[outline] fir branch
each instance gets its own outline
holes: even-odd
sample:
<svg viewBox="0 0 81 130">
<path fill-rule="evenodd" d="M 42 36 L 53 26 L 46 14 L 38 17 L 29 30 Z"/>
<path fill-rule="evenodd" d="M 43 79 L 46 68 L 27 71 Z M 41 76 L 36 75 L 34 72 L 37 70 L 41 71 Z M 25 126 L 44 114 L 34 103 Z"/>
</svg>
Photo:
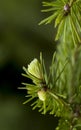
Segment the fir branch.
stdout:
<svg viewBox="0 0 81 130">
<path fill-rule="evenodd" d="M 52 11 L 53 13 L 53 14 L 43 20 L 39 23 L 39 25 L 44 24 L 48 24 L 52 22 L 53 21 L 55 21 L 55 27 L 57 27 L 58 26 L 56 38 L 55 39 L 57 40 L 61 38 L 61 37 L 65 37 L 63 39 L 65 43 L 66 38 L 67 40 L 68 33 L 65 32 L 69 32 L 67 31 L 68 25 L 68 17 L 70 17 L 70 24 L 69 28 L 70 32 L 69 33 L 72 33 L 73 37 L 72 36 L 73 40 L 73 41 L 75 45 L 81 43 L 80 32 L 81 34 L 81 29 L 80 29 L 81 27 L 80 22 L 81 20 L 77 18 L 77 14 L 74 12 L 77 12 L 77 10 L 81 18 L 81 14 L 79 10 L 79 4 L 81 4 L 81 1 L 77 0 L 79 1 L 75 0 L 71 0 L 68 2 L 67 0 L 63 0 L 61 1 L 57 0 L 54 2 L 43 2 L 43 6 L 50 7 L 47 9 L 42 10 L 42 12 L 47 12 Z M 76 18 L 77 21 L 75 25 L 74 23 Z M 79 26 L 78 31 L 77 30 L 77 26 Z"/>
<path fill-rule="evenodd" d="M 36 101 L 33 105 L 32 103 L 33 109 L 34 109 L 38 107 L 39 109 L 40 107 L 39 111 L 44 113 L 44 114 L 48 111 L 52 114 L 56 114 L 57 116 L 61 116 L 61 112 L 63 111 L 63 108 L 66 104 L 64 100 L 65 100 L 65 96 L 56 92 L 52 93 L 53 88 L 54 88 L 53 84 L 50 79 L 51 73 L 51 72 L 55 70 L 54 65 L 56 68 L 57 62 L 55 60 L 56 54 L 54 54 L 52 62 L 52 66 L 51 66 L 52 68 L 53 66 L 54 70 L 50 71 L 49 76 L 47 76 L 46 70 L 43 58 L 42 59 L 42 55 L 40 52 L 40 62 L 37 60 L 36 59 L 37 62 L 32 61 L 28 66 L 27 70 L 24 66 L 24 69 L 26 73 L 27 76 L 26 77 L 30 78 L 33 82 L 35 84 L 21 83 L 27 87 L 25 88 L 27 91 L 29 99 L 28 99 L 23 103 L 25 104 L 34 99 L 35 97 Z M 55 76 L 53 73 L 52 77 L 53 75 L 52 80 L 54 76 L 57 82 L 57 80 L 58 80 L 62 72 L 63 72 L 66 65 L 66 63 L 62 71 L 60 72 L 58 78 L 56 73 Z M 38 77 L 41 77 L 41 72 L 42 74 L 42 78 L 39 79 Z M 56 87 L 56 83 L 54 80 L 54 84 Z M 52 87 L 50 87 L 50 84 L 52 84 Z M 34 67 L 35 64 L 37 68 Z M 51 101 L 53 101 L 53 105 L 52 103 Z M 57 68 L 58 70 L 58 65 Z M 49 101 L 48 99 L 49 97 Z M 33 71 L 30 71 L 31 70 Z"/>
<path fill-rule="evenodd" d="M 56 130 L 80 130 L 81 128 L 81 44 L 81 0 L 56 0 L 53 2 L 43 2 L 43 6 L 47 9 L 42 10 L 42 12 L 53 12 L 50 16 L 40 22 L 39 24 L 48 24 L 52 22 L 53 21 L 55 21 L 55 27 L 57 27 L 57 32 L 55 40 L 59 40 L 60 38 L 60 43 L 57 47 L 57 51 L 55 52 L 53 56 L 51 66 L 50 64 L 49 75 L 47 72 L 42 54 L 41 52 L 40 55 L 40 60 L 36 59 L 36 58 L 29 64 L 27 68 L 23 67 L 25 74 L 21 74 L 24 76 L 32 80 L 31 84 L 26 83 L 22 83 L 25 87 L 20 88 L 22 89 L 26 89 L 27 93 L 26 98 L 28 99 L 23 103 L 25 104 L 31 101 L 33 102 L 31 105 L 33 110 L 37 108 L 40 110 L 38 111 L 45 115 L 48 112 L 58 117 L 60 117 L 58 126 L 57 126 Z"/>
</svg>

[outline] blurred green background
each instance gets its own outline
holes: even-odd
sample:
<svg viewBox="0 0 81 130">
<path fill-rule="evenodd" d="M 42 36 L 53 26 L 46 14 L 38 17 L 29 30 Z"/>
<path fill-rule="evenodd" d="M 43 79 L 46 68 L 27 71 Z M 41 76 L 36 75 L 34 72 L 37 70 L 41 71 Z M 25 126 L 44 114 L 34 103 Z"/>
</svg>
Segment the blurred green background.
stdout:
<svg viewBox="0 0 81 130">
<path fill-rule="evenodd" d="M 41 13 L 42 5 L 42 0 L 4 0 L 0 1 L 0 130 L 54 130 L 57 123 L 57 119 L 52 116 L 48 115 L 41 115 L 36 109 L 34 112 L 30 106 L 30 103 L 25 105 L 21 104 L 27 99 L 25 98 L 26 92 L 25 90 L 18 90 L 18 87 L 21 86 L 21 82 L 24 81 L 28 81 L 23 77 L 21 75 L 22 71 L 23 73 L 22 66 L 27 66 L 27 65 L 32 59 L 36 57 L 39 58 L 40 51 L 44 52 L 43 53 L 43 56 L 45 60 L 47 66 L 49 66 L 55 47 L 54 42 L 53 44 L 54 34 L 53 25 L 44 25 L 38 26 L 38 24 L 46 15 Z"/>
</svg>

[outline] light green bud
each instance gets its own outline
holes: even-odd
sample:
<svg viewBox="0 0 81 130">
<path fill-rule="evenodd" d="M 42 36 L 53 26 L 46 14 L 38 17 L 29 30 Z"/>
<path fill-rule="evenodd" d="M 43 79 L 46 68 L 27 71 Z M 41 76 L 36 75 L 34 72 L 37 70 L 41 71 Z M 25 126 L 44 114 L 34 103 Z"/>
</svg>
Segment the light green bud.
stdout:
<svg viewBox="0 0 81 130">
<path fill-rule="evenodd" d="M 40 79 L 42 78 L 42 73 L 41 66 L 38 60 L 35 58 L 28 66 L 28 72 L 34 76 Z"/>
<path fill-rule="evenodd" d="M 46 99 L 46 91 L 42 90 L 38 91 L 38 96 L 41 101 L 45 101 Z"/>
</svg>

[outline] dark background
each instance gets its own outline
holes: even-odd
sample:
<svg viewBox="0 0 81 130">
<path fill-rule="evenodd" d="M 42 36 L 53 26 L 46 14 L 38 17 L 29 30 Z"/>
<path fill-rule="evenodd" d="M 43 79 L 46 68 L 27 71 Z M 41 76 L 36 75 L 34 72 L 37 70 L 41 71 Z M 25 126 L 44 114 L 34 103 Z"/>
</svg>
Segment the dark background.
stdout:
<svg viewBox="0 0 81 130">
<path fill-rule="evenodd" d="M 51 61 L 55 46 L 53 42 L 54 42 L 54 32 L 53 25 L 44 25 L 38 26 L 38 24 L 46 15 L 41 13 L 42 5 L 42 1 L 40 0 L 3 0 L 1 1 L 0 2 L 0 130 L 54 130 L 57 123 L 56 117 L 55 119 L 54 116 L 48 115 L 41 115 L 37 110 L 33 111 L 32 110 L 29 103 L 25 105 L 21 104 L 27 99 L 25 98 L 26 92 L 25 90 L 19 90 L 18 87 L 20 87 L 22 81 L 27 81 L 27 79 L 24 79 L 21 75 L 22 71 L 23 73 L 22 67 L 24 66 L 26 67 L 28 63 L 30 63 L 33 58 L 39 58 L 40 51 L 44 52 L 43 53 L 43 56 L 48 67 Z"/>
</svg>

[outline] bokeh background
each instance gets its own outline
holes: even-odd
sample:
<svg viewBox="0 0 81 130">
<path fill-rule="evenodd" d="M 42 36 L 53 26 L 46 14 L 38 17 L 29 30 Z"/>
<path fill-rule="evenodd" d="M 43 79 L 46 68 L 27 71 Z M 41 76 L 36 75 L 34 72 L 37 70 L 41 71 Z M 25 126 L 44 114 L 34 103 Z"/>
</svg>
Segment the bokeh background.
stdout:
<svg viewBox="0 0 81 130">
<path fill-rule="evenodd" d="M 22 81 L 26 81 L 28 80 L 21 76 L 21 73 L 23 73 L 22 66 L 26 67 L 29 62 L 34 58 L 39 58 L 40 51 L 42 51 L 45 62 L 48 67 L 50 63 L 55 49 L 54 41 L 54 33 L 53 24 L 51 25 L 44 25 L 38 26 L 38 24 L 46 15 L 47 14 L 42 14 L 40 10 L 42 9 L 42 0 L 1 0 L 0 3 L 0 130 L 54 130 L 56 125 L 57 125 L 57 119 L 53 117 L 55 116 L 45 115 L 41 115 L 37 110 L 33 111 L 29 103 L 25 105 L 21 104 L 27 99 L 25 98 L 26 92 L 25 90 L 19 90 L 18 87 L 20 87 Z"/>
</svg>

